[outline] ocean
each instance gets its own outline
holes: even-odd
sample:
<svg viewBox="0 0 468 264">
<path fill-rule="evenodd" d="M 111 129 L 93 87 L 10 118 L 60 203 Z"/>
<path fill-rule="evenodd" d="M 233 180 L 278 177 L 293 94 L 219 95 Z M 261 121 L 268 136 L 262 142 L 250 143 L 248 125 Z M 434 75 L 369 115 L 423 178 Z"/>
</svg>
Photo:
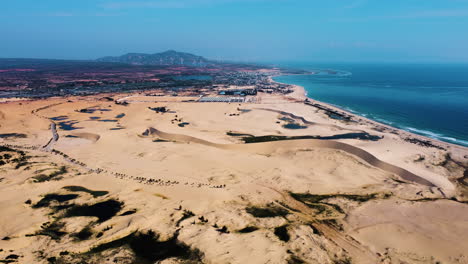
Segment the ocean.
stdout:
<svg viewBox="0 0 468 264">
<path fill-rule="evenodd" d="M 313 71 L 318 74 L 312 75 L 289 75 L 274 77 L 275 81 L 303 86 L 310 98 L 331 104 L 364 117 L 411 132 L 443 141 L 460 145 L 468 146 L 468 64 L 462 64 L 324 64 L 302 63 L 281 63 L 276 66 Z"/>
</svg>

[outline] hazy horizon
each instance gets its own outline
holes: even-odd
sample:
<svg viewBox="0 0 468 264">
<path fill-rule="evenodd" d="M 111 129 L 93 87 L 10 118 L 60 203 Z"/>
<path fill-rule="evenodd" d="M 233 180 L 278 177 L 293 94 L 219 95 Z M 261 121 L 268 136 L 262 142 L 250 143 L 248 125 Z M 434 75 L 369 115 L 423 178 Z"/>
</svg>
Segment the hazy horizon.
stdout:
<svg viewBox="0 0 468 264">
<path fill-rule="evenodd" d="M 0 58 L 27 58 L 92 60 L 104 56 L 117 56 L 127 53 L 156 53 L 171 49 L 200 55 L 211 59 L 250 62 L 303 61 L 338 62 L 468 63 L 468 34 L 463 34 L 468 24 L 468 0 L 427 1 L 415 0 L 407 1 L 399 0 L 388 3 L 366 0 L 343 1 L 333 0 L 325 2 L 298 0 L 279 0 L 275 1 L 255 0 L 192 0 L 170 1 L 145 0 L 134 2 L 126 0 L 95 0 L 71 1 L 48 0 L 42 1 L 20 0 L 3 2 L 0 12 L 0 22 L 3 26 L 0 31 L 4 41 L 0 42 Z"/>
</svg>

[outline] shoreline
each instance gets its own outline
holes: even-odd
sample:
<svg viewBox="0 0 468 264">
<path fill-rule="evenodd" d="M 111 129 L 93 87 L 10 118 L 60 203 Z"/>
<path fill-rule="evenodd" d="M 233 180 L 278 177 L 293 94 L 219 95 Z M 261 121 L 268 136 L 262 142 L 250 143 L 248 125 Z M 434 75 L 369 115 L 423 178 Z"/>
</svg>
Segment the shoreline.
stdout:
<svg viewBox="0 0 468 264">
<path fill-rule="evenodd" d="M 406 138 L 414 138 L 423 142 L 429 142 L 434 145 L 443 148 L 447 150 L 452 148 L 464 150 L 464 151 L 468 150 L 468 146 L 461 145 L 440 140 L 436 138 L 418 134 L 410 131 L 377 121 L 349 111 L 339 106 L 317 100 L 308 96 L 308 94 L 304 87 L 299 85 L 279 82 L 274 80 L 274 77 L 290 75 L 312 75 L 315 73 L 311 73 L 307 74 L 276 74 L 269 77 L 270 82 L 291 86 L 293 92 L 282 96 L 310 106 L 317 108 L 314 104 L 321 106 L 326 109 L 320 109 L 323 110 L 328 109 L 338 113 L 341 113 L 345 116 L 349 116 L 353 120 L 359 123 L 359 121 L 364 122 L 369 126 L 374 126 L 374 128 L 368 126 L 368 129 L 375 130 L 382 133 L 391 133 L 399 135 L 403 140 Z M 20 97 L 12 98 L 0 98 L 0 104 L 6 104 L 21 101 L 29 101 L 46 100 L 54 98 L 62 98 L 61 96 L 57 97 L 41 98 L 25 98 L 27 97 L 19 98 Z M 116 93 L 102 93 L 91 95 L 89 96 L 124 95 L 136 94 L 134 92 L 118 92 Z M 374 129 L 375 127 L 383 129 L 384 131 Z M 304 100 L 308 100 L 309 104 L 305 103 Z M 152 91 L 152 89 L 144 91 L 147 92 Z M 72 97 L 83 97 L 81 96 L 71 96 Z M 65 96 L 64 98 L 71 97 L 69 96 Z M 122 98 L 116 99 L 121 100 Z"/>
<path fill-rule="evenodd" d="M 358 121 L 361 120 L 365 121 L 367 124 L 385 128 L 385 129 L 390 130 L 397 132 L 400 137 L 404 136 L 411 137 L 421 140 L 426 141 L 430 141 L 442 147 L 447 148 L 459 148 L 464 150 L 468 150 L 468 146 L 461 145 L 440 140 L 440 139 L 435 138 L 418 134 L 396 127 L 374 120 L 349 111 L 341 107 L 331 104 L 317 100 L 308 96 L 307 92 L 303 86 L 287 83 L 278 82 L 272 78 L 280 76 L 286 76 L 283 74 L 271 76 L 270 81 L 281 84 L 290 85 L 294 91 L 293 94 L 286 95 L 294 99 L 304 101 L 306 98 L 309 102 L 324 106 L 332 109 L 335 111 L 343 112 Z M 285 75 L 291 75 L 290 73 Z"/>
<path fill-rule="evenodd" d="M 125 245 L 93 256 L 88 250 L 94 245 L 112 245 L 138 230 L 152 230 L 163 239 L 177 236 L 178 241 L 200 251 L 206 263 L 265 263 L 276 261 L 288 263 L 287 250 L 293 249 L 298 256 L 316 263 L 341 263 L 350 262 L 376 264 L 388 252 L 402 252 L 398 262 L 433 264 L 435 259 L 454 264 L 453 256 L 465 257 L 468 247 L 463 239 L 468 233 L 466 225 L 456 224 L 468 221 L 468 183 L 464 174 L 468 166 L 468 150 L 453 147 L 448 151 L 420 145 L 404 140 L 403 132 L 374 131 L 376 122 L 368 122 L 358 116 L 340 121 L 333 115 L 326 115 L 323 110 L 338 108 L 319 102 L 323 111 L 306 104 L 304 87 L 288 85 L 271 93 L 261 93 L 257 95 L 260 100 L 251 103 L 199 102 L 187 99 L 191 92 L 156 96 L 157 91 L 130 94 L 118 93 L 50 98 L 25 102 L 18 101 L 2 104 L 0 112 L 0 154 L 2 206 L 0 237 L 9 237 L 0 241 L 0 260 L 11 254 L 21 256 L 20 263 L 47 263 L 38 259 L 37 250 L 43 250 L 45 258 L 54 257 L 60 262 L 77 263 L 85 261 L 104 262 L 109 254 L 120 257 L 133 256 Z M 67 215 L 75 208 L 93 208 L 110 202 L 121 204 L 106 222 L 99 222 L 99 215 Z M 62 238 L 58 240 L 40 235 L 51 230 L 46 221 L 57 224 L 52 230 L 60 230 Z M 75 240 L 82 231 L 91 230 L 91 236 L 83 242 Z M 365 131 L 368 137 L 332 137 Z M 277 230 L 282 230 L 292 238 L 289 242 L 280 240 Z M 298 124 L 302 129 L 296 130 L 283 126 L 290 123 Z M 344 258 L 334 258 L 336 252 L 351 252 Z M 73 197 L 62 204 L 53 197 Z M 26 219 L 20 223 L 10 221 L 12 217 Z M 217 90 L 211 90 L 207 96 L 217 96 Z M 61 209 L 54 210 L 58 206 L 71 206 Z"/>
</svg>

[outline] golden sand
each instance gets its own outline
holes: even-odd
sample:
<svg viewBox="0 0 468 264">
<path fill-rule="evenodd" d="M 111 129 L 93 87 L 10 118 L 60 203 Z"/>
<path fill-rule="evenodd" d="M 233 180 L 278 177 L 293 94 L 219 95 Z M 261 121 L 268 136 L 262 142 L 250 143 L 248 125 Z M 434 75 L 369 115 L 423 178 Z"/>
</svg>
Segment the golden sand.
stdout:
<svg viewBox="0 0 468 264">
<path fill-rule="evenodd" d="M 426 140 L 422 137 L 396 130 L 360 117 L 357 122 L 345 122 L 328 118 L 321 110 L 303 103 L 304 92 L 297 86 L 295 92 L 287 96 L 260 94 L 256 103 L 242 104 L 188 102 L 190 97 L 147 97 L 140 95 L 113 95 L 130 103 L 125 106 L 102 100 L 102 96 L 61 98 L 30 101 L 11 101 L 0 104 L 0 135 L 0 143 L 23 153 L 3 149 L 0 155 L 8 154 L 0 168 L 0 240 L 0 260 L 14 260 L 20 263 L 129 263 L 142 261 L 174 263 L 307 263 L 468 263 L 468 225 L 467 184 L 464 175 L 468 152 L 467 148 L 431 140 L 446 150 L 418 145 L 403 140 L 408 136 Z M 192 250 L 192 258 L 176 253 L 159 258 L 143 257 L 129 243 L 101 250 L 95 248 L 128 235 L 148 230 L 156 231 L 160 242 L 176 237 L 177 243 Z M 239 134 L 258 136 L 328 136 L 361 132 L 384 138 L 376 141 L 353 139 L 322 140 L 318 139 L 298 139 L 245 144 Z M 101 203 L 109 200 L 116 200 L 123 203 L 118 212 L 105 221 L 95 216 L 69 216 L 71 208 L 76 205 Z M 54 201 L 38 209 L 38 202 L 48 194 L 79 195 L 67 201 Z M 59 139 L 53 140 L 49 118 L 55 118 Z M 148 107 L 166 106 L 170 111 L 158 114 Z M 292 120 L 302 129 L 289 129 L 282 127 Z M 83 235 L 86 227 L 91 231 L 89 236 Z M 92 113 L 79 112 L 90 108 Z"/>
</svg>

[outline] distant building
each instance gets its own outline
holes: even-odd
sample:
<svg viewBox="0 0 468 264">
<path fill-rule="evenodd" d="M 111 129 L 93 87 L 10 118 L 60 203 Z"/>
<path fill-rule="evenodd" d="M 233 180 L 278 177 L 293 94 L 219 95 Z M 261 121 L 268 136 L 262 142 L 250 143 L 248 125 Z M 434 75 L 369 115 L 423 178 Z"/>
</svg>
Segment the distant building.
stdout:
<svg viewBox="0 0 468 264">
<path fill-rule="evenodd" d="M 242 97 L 203 97 L 198 100 L 200 102 L 217 102 L 234 103 L 242 103 L 246 100 Z"/>
<path fill-rule="evenodd" d="M 232 90 L 223 90 L 218 92 L 219 95 L 235 95 L 242 96 L 253 95 L 257 95 L 257 89 L 234 89 Z"/>
</svg>

